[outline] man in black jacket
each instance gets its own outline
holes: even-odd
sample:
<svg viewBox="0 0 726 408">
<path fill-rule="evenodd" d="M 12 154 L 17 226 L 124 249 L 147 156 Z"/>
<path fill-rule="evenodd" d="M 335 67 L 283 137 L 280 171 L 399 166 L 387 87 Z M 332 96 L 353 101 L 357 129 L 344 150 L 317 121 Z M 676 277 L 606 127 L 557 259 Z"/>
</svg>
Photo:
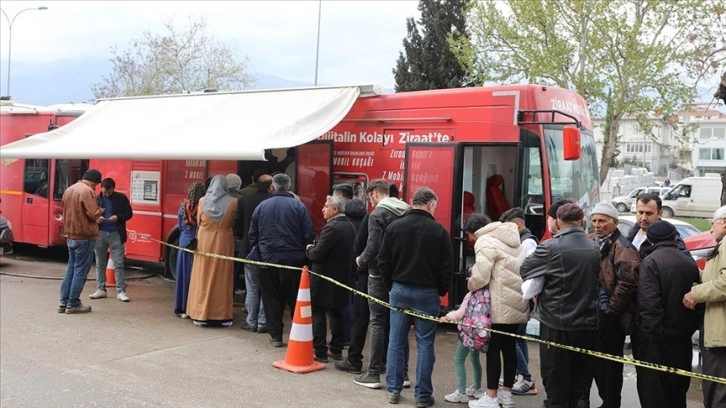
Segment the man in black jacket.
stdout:
<svg viewBox="0 0 726 408">
<path fill-rule="evenodd" d="M 241 328 L 248 331 L 262 333 L 267 333 L 265 310 L 260 291 L 259 272 L 259 268 L 255 265 L 244 263 L 244 269 L 246 293 L 245 300 L 245 308 L 247 312 L 247 317 Z M 241 231 L 236 231 L 235 234 L 241 236 L 240 256 L 246 258 L 250 251 L 248 236 L 253 212 L 260 203 L 269 197 L 273 189 L 272 184 L 272 176 L 265 174 L 259 174 L 255 186 L 257 189 L 254 193 L 241 197 L 238 207 L 242 217 Z"/>
<path fill-rule="evenodd" d="M 413 193 L 412 208 L 406 215 L 387 226 L 378 257 L 378 266 L 382 278 L 390 290 L 391 307 L 417 311 L 437 318 L 440 310 L 440 296 L 447 294 L 453 271 L 453 253 L 450 236 L 441 224 L 435 221 L 434 216 L 438 198 L 429 187 L 421 187 Z M 412 324 L 416 333 L 418 366 L 416 372 L 415 398 L 417 407 L 427 407 L 433 405 L 432 373 L 435 359 L 434 345 L 437 322 L 408 315 L 393 309 L 390 313 L 390 332 L 387 359 L 386 381 L 390 404 L 398 403 L 406 369 L 406 351 L 409 331 Z"/>
<path fill-rule="evenodd" d="M 322 210 L 326 223 L 320 231 L 312 244 L 306 246 L 306 255 L 312 262 L 312 271 L 347 285 L 350 276 L 349 272 L 354 262 L 354 243 L 356 231 L 350 219 L 343 214 L 345 205 L 342 197 L 336 196 L 328 196 Z M 341 361 L 344 344 L 344 311 L 349 301 L 348 292 L 344 289 L 317 276 L 313 275 L 310 280 L 310 287 L 312 310 L 314 356 L 316 362 L 328 363 L 328 352 L 334 360 Z M 331 338 L 328 349 L 327 340 L 327 322 L 326 315 L 330 315 L 330 324 Z"/>
<path fill-rule="evenodd" d="M 594 346 L 598 327 L 598 284 L 600 252 L 596 244 L 584 232 L 584 212 L 576 203 L 567 203 L 560 206 L 556 213 L 556 235 L 536 248 L 534 252 L 526 258 L 520 270 L 523 281 L 522 288 L 525 300 L 537 296 L 537 304 L 534 316 L 540 323 L 540 337 L 545 340 L 592 350 Z M 548 408 L 589 408 L 590 389 L 593 378 L 593 362 L 591 357 L 583 354 L 541 344 L 540 349 L 541 372 L 547 397 Z"/>
<path fill-rule="evenodd" d="M 360 267 L 365 267 L 368 271 L 368 294 L 387 303 L 389 297 L 388 290 L 383 281 L 378 265 L 378 256 L 386 229 L 389 224 L 404 215 L 408 211 L 409 207 L 406 203 L 390 196 L 390 184 L 385 180 L 379 179 L 373 181 L 366 190 L 368 198 L 375 209 L 368 215 L 368 234 L 365 249 L 356 259 L 356 264 Z M 381 389 L 380 375 L 385 371 L 386 352 L 385 341 L 387 336 L 386 331 L 389 320 L 389 310 L 376 302 L 369 301 L 370 315 L 369 323 L 370 333 L 370 355 L 367 373 L 355 378 L 354 383 L 372 389 Z"/>
<path fill-rule="evenodd" d="M 115 272 L 117 299 L 123 302 L 130 301 L 125 291 L 125 274 L 124 263 L 125 251 L 124 244 L 127 240 L 126 221 L 132 218 L 133 214 L 129 201 L 126 195 L 115 191 L 115 181 L 111 178 L 105 178 L 101 183 L 101 193 L 97 197 L 98 204 L 103 210 L 103 214 L 97 221 L 99 225 L 100 234 L 95 246 L 96 274 L 97 290 L 88 297 L 92 299 L 106 298 L 106 269 L 108 265 L 108 253 L 110 249 Z"/>
<path fill-rule="evenodd" d="M 699 283 L 699 270 L 694 260 L 680 251 L 676 244 L 677 230 L 673 225 L 665 221 L 657 221 L 647 228 L 647 239 L 650 245 L 645 248 L 640 266 L 637 296 L 637 308 L 636 327 L 633 337 L 633 354 L 636 359 L 682 369 L 687 371 L 691 371 L 692 351 L 691 337 L 699 325 L 699 316 L 697 311 L 686 308 L 682 303 L 683 296 L 690 291 L 692 286 Z M 666 407 L 685 407 L 690 378 L 678 375 L 665 373 L 645 368 L 636 367 L 637 377 L 637 387 L 641 406 L 645 408 Z"/>
</svg>

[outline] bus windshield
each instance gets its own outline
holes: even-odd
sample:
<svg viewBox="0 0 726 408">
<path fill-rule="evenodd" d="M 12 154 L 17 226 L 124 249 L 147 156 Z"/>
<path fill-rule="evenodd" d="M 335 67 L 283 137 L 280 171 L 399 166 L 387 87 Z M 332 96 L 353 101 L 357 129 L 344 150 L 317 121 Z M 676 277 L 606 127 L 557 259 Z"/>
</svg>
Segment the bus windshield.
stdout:
<svg viewBox="0 0 726 408">
<path fill-rule="evenodd" d="M 595 205 L 599 200 L 598 166 L 597 166 L 595 142 L 591 132 L 582 131 L 581 144 L 581 157 L 577 160 L 563 160 L 563 132 L 561 128 L 545 128 L 544 131 L 548 165 L 550 176 L 551 198 L 553 203 L 562 199 L 568 199 L 576 201 L 586 208 Z"/>
</svg>

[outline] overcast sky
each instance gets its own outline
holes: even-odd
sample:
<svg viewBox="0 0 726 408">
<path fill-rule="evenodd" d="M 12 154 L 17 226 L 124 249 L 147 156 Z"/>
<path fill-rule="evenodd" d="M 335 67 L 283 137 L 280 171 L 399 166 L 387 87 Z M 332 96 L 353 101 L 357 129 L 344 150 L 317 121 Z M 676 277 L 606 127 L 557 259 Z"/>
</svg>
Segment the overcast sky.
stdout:
<svg viewBox="0 0 726 408">
<path fill-rule="evenodd" d="M 249 57 L 251 71 L 268 74 L 291 80 L 314 82 L 318 1 L 38 1 L 22 1 L 2 0 L 0 6 L 11 20 L 19 11 L 31 7 L 46 6 L 49 10 L 24 12 L 12 24 L 12 67 L 17 63 L 39 64 L 81 57 L 110 57 L 111 46 L 126 48 L 132 39 L 141 38 L 143 31 L 164 33 L 163 23 L 173 18 L 177 25 L 186 24 L 189 16 L 205 16 L 211 33 L 218 40 L 234 46 L 240 54 Z M 418 1 L 341 1 L 323 0 L 322 5 L 318 83 L 325 84 L 377 83 L 391 89 L 394 85 L 392 71 L 406 33 L 406 17 L 419 18 Z M 1 87 L 4 91 L 7 76 L 8 40 L 8 24 L 3 15 L 0 19 Z"/>
</svg>

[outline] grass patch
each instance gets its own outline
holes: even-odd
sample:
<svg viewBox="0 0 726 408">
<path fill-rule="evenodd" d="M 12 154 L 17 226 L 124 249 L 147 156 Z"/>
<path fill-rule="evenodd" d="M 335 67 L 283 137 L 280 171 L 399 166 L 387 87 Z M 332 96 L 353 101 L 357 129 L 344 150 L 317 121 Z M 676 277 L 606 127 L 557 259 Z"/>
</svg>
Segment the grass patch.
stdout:
<svg viewBox="0 0 726 408">
<path fill-rule="evenodd" d="M 703 232 L 708 231 L 710 230 L 711 226 L 708 219 L 696 218 L 689 218 L 682 217 L 678 218 L 674 218 L 681 221 L 689 223 L 698 229 Z"/>
</svg>

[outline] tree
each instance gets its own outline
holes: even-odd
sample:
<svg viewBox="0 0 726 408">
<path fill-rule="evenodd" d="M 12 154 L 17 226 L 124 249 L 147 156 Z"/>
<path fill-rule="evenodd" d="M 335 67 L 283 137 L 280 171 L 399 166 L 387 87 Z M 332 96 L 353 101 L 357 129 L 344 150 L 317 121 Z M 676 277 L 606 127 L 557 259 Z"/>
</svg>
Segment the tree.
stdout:
<svg viewBox="0 0 726 408">
<path fill-rule="evenodd" d="M 400 52 L 396 67 L 393 71 L 395 80 L 395 92 L 401 92 L 419 90 L 452 88 L 464 86 L 467 75 L 463 68 L 450 49 L 449 44 L 449 36 L 458 41 L 466 41 L 465 10 L 469 0 L 420 0 L 418 8 L 421 12 L 421 17 L 417 24 L 413 18 L 407 18 L 407 36 L 403 41 L 404 52 Z"/>
<path fill-rule="evenodd" d="M 625 117 L 637 117 L 642 130 L 649 132 L 653 124 L 649 119 L 656 112 L 658 116 L 666 118 L 693 101 L 698 81 L 713 74 L 726 57 L 724 18 L 726 13 L 723 3 L 704 0 L 510 0 L 506 2 L 483 2 L 474 4 L 468 24 L 471 42 L 460 42 L 454 49 L 459 60 L 472 73 L 474 82 L 517 82 L 524 81 L 555 85 L 576 91 L 590 103 L 591 109 L 602 111 L 607 104 L 609 126 L 602 152 L 600 183 L 605 179 L 616 149 L 621 120 Z"/>
<path fill-rule="evenodd" d="M 178 29 L 171 21 L 164 24 L 167 32 L 163 35 L 144 32 L 142 38 L 131 41 L 129 48 L 122 50 L 115 46 L 111 48 L 113 68 L 110 74 L 91 87 L 95 98 L 178 93 L 208 89 L 232 90 L 244 88 L 253 82 L 247 68 L 248 61 L 246 57 L 240 58 L 230 45 L 218 42 L 207 32 L 208 26 L 204 18 L 193 20 L 189 18 L 189 27 L 185 30 Z"/>
</svg>

